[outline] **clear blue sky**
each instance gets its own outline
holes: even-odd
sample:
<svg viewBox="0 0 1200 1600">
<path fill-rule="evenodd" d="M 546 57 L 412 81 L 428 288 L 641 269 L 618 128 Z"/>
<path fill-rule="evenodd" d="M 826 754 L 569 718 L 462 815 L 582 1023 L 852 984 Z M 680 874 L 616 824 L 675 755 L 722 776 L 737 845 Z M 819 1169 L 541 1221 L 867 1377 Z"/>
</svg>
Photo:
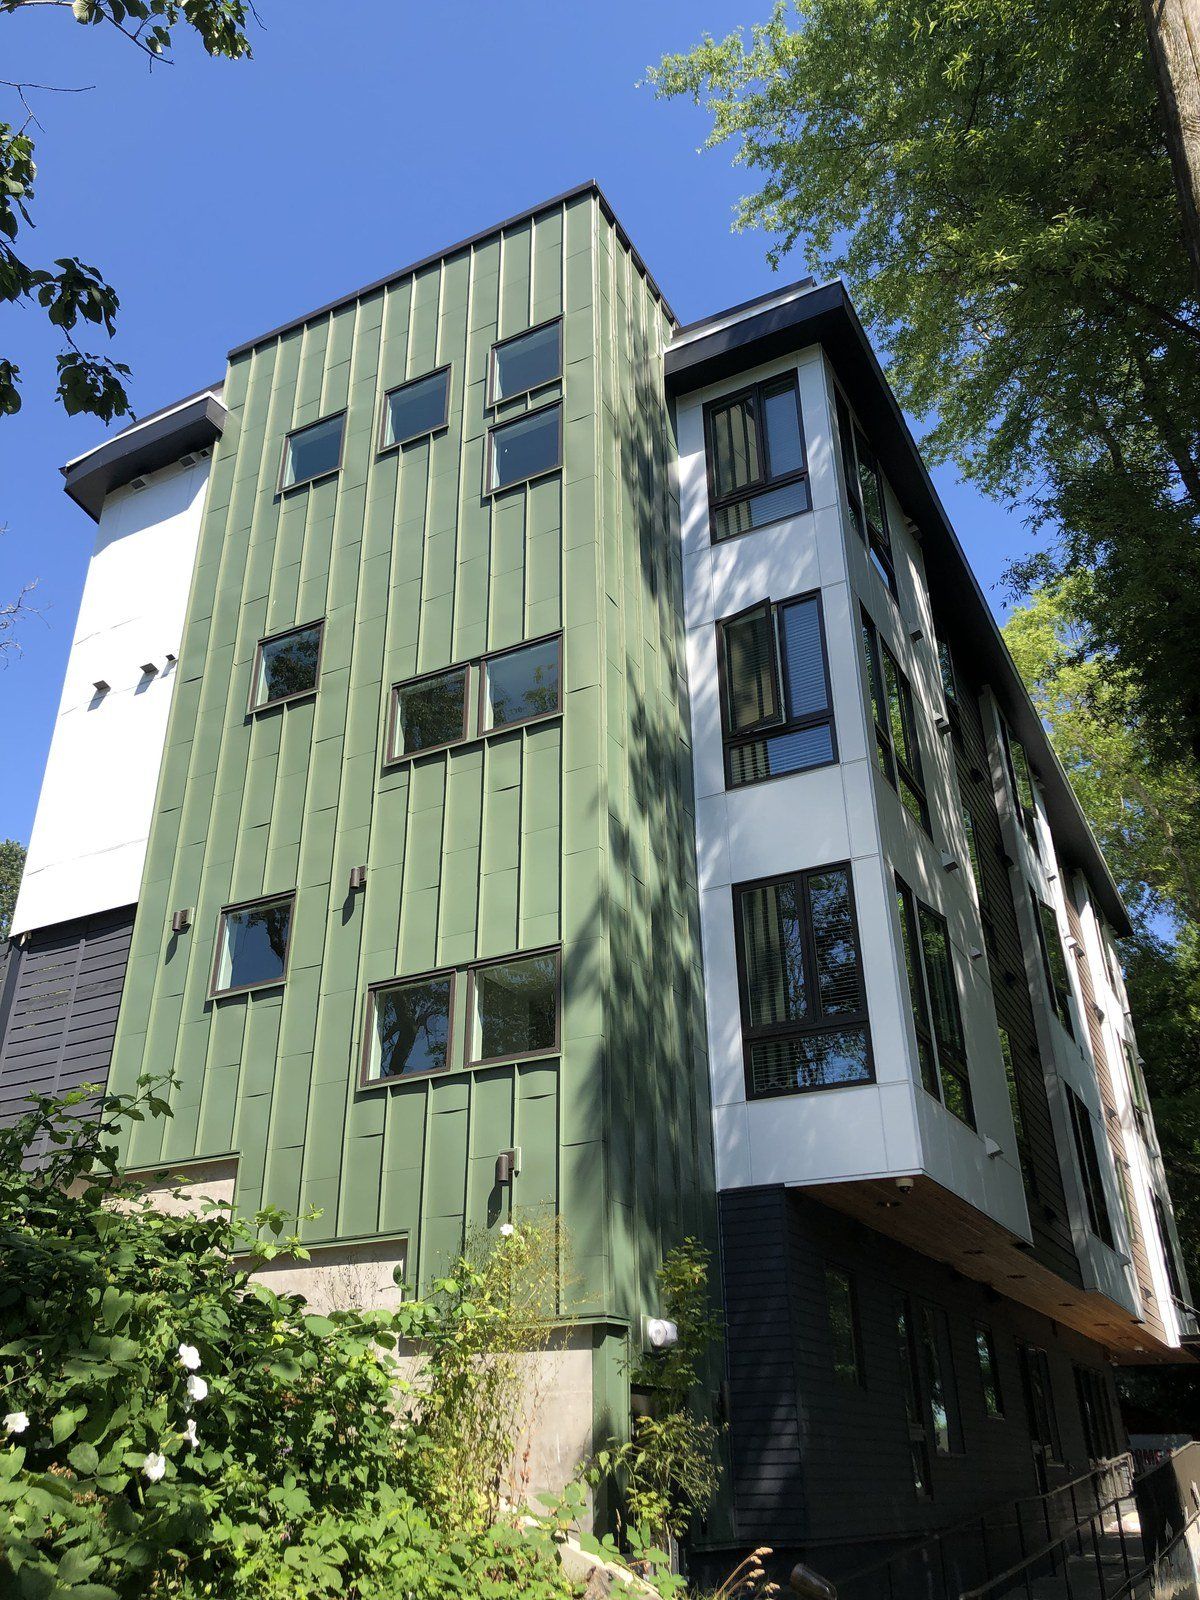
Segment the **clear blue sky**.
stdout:
<svg viewBox="0 0 1200 1600">
<path fill-rule="evenodd" d="M 229 346 L 592 176 L 600 182 L 680 318 L 690 320 L 803 274 L 800 261 L 771 274 L 762 236 L 730 234 L 731 210 L 749 180 L 722 150 L 698 156 L 706 121 L 692 106 L 658 103 L 637 81 L 660 54 L 764 16 L 768 0 L 610 0 L 603 6 L 536 0 L 428 6 L 397 0 L 258 0 L 262 22 L 249 63 L 213 62 L 187 43 L 174 66 L 155 67 L 110 29 L 79 27 L 65 10 L 37 8 L 0 18 L 4 78 L 96 87 L 89 94 L 37 94 L 39 176 L 32 250 L 40 261 L 72 253 L 102 268 L 123 303 L 113 353 L 131 366 L 134 408 L 147 412 L 220 378 Z M 0 597 L 9 599 L 31 578 L 42 613 L 21 628 L 22 653 L 1 670 L 0 836 L 28 840 L 94 528 L 63 495 L 58 467 L 104 437 L 95 419 L 69 419 L 53 401 L 55 340 L 33 311 L 5 306 L 0 317 L 0 351 L 24 369 L 24 409 L 0 430 Z M 1028 541 L 1023 526 L 942 471 L 934 476 L 986 591 L 998 609 L 1002 568 Z M 0 90 L 0 119 L 15 120 L 11 91 Z"/>
</svg>

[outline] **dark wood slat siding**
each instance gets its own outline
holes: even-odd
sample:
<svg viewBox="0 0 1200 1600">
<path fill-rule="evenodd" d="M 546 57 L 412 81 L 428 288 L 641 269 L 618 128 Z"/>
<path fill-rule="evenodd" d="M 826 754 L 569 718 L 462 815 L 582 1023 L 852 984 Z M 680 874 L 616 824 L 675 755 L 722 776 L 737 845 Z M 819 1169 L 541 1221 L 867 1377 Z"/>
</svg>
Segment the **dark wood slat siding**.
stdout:
<svg viewBox="0 0 1200 1600">
<path fill-rule="evenodd" d="M 61 1094 L 89 1083 L 106 1085 L 135 912 L 131 906 L 32 932 L 25 944 L 10 946 L 6 1011 L 0 999 L 0 1120 L 11 1121 L 23 1113 L 29 1094 Z"/>
<path fill-rule="evenodd" d="M 1076 1286 L 1082 1285 L 1081 1270 L 1074 1250 L 1058 1152 L 1054 1137 L 1044 1071 L 1041 1061 L 1015 904 L 1013 878 L 1003 859 L 1002 836 L 981 704 L 982 685 L 973 680 L 969 663 L 954 658 L 960 705 L 954 720 L 953 739 L 959 790 L 974 820 L 980 864 L 994 942 L 986 957 L 998 1023 L 1010 1036 L 1030 1158 L 1038 1193 L 1028 1197 L 1035 1258 Z"/>
</svg>

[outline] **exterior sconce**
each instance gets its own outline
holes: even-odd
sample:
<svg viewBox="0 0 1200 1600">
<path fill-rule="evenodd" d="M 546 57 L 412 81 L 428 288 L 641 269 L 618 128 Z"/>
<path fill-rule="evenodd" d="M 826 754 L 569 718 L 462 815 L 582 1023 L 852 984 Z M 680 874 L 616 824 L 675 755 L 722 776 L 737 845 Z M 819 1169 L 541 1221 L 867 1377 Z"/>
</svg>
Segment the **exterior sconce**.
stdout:
<svg viewBox="0 0 1200 1600">
<path fill-rule="evenodd" d="M 156 662 L 146 662 L 141 664 L 140 669 L 141 673 L 146 676 L 151 676 L 156 675 L 159 669 Z"/>
<path fill-rule="evenodd" d="M 111 686 L 106 679 L 101 678 L 94 681 L 93 686 L 95 691 L 99 694 L 104 694 L 110 691 Z"/>
<path fill-rule="evenodd" d="M 910 632 L 910 637 L 913 643 L 919 643 L 924 637 L 924 632 L 922 628 L 918 626 L 913 628 Z"/>
<path fill-rule="evenodd" d="M 941 861 L 944 870 L 951 873 L 959 870 L 960 863 L 957 858 L 951 852 L 942 852 Z"/>
<path fill-rule="evenodd" d="M 974 946 L 970 948 L 969 954 L 972 961 L 976 961 L 982 959 L 984 952 L 981 948 Z"/>
<path fill-rule="evenodd" d="M 349 888 L 351 893 L 365 889 L 367 870 L 365 864 L 351 868 L 349 879 Z"/>
<path fill-rule="evenodd" d="M 177 935 L 185 931 L 191 926 L 192 914 L 192 908 L 184 908 L 174 912 L 171 921 L 171 927 L 172 933 Z"/>
<path fill-rule="evenodd" d="M 938 716 L 935 721 L 935 729 L 939 735 L 944 736 L 951 731 L 951 724 L 947 717 L 943 716 Z"/>
<path fill-rule="evenodd" d="M 521 1166 L 521 1147 L 516 1147 L 500 1151 L 497 1156 L 495 1167 L 495 1182 L 498 1187 L 511 1186 L 514 1177 L 519 1173 Z"/>
<path fill-rule="evenodd" d="M 670 1319 L 655 1317 L 643 1317 L 643 1344 L 653 1351 L 663 1351 L 676 1344 L 679 1336 L 677 1324 Z"/>
</svg>

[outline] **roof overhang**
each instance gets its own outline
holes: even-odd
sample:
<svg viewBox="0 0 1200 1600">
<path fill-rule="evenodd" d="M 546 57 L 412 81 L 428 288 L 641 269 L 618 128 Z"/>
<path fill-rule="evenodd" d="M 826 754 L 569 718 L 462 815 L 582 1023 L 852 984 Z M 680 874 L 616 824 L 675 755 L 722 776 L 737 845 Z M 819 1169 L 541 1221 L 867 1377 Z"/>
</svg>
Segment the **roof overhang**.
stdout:
<svg viewBox="0 0 1200 1600">
<path fill-rule="evenodd" d="M 842 282 L 792 285 L 764 299 L 680 329 L 665 351 L 667 392 L 677 398 L 814 343 L 820 343 L 871 439 L 885 473 L 919 533 L 932 604 L 950 645 L 973 658 L 1029 756 L 1042 788 L 1058 852 L 1066 864 L 1082 870 L 1105 916 L 1120 937 L 1132 931 L 1121 896 L 1016 667 L 929 476 L 919 450 Z"/>
<path fill-rule="evenodd" d="M 188 452 L 211 447 L 222 433 L 227 410 L 215 393 L 206 391 L 139 422 L 61 468 L 66 493 L 97 522 L 107 496 L 116 489 L 178 460 Z"/>
</svg>

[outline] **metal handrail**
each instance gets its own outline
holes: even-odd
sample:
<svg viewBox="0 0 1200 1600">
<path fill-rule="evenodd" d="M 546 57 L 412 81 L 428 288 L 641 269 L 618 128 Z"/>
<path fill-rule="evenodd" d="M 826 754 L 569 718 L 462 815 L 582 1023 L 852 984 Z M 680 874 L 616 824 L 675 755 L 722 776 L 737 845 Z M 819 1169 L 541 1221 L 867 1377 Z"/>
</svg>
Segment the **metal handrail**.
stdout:
<svg viewBox="0 0 1200 1600">
<path fill-rule="evenodd" d="M 1172 1554 L 1178 1545 L 1196 1526 L 1200 1519 L 1200 1508 L 1197 1508 L 1179 1531 L 1161 1551 L 1140 1571 L 1127 1580 L 1124 1586 L 1115 1593 L 1111 1600 L 1124 1600 L 1133 1596 L 1136 1586 L 1140 1584 L 1149 1576 L 1153 1577 Z"/>
<path fill-rule="evenodd" d="M 1092 1531 L 1094 1544 L 1094 1525 L 1098 1520 L 1102 1522 L 1104 1515 L 1133 1498 L 1128 1491 L 1107 1502 L 1052 1541 L 978 1587 L 961 1592 L 957 1600 L 984 1600 L 992 1592 L 1004 1593 L 996 1586 L 1007 1585 L 1025 1569 L 1036 1565 L 1073 1540 L 1081 1543 L 1080 1536 L 1085 1530 Z M 1117 1524 L 1124 1549 L 1124 1531 L 1118 1511 Z"/>
</svg>

